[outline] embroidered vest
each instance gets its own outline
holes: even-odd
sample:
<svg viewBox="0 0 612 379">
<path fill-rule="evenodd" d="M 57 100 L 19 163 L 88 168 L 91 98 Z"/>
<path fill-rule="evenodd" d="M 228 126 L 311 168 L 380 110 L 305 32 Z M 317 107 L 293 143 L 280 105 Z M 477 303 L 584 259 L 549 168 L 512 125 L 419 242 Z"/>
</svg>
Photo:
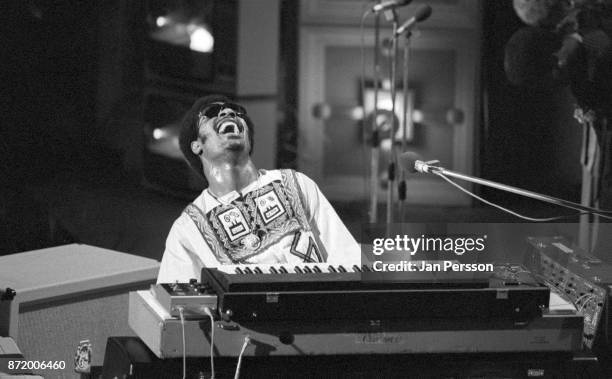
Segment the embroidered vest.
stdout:
<svg viewBox="0 0 612 379">
<path fill-rule="evenodd" d="M 281 180 L 275 180 L 242 196 L 228 204 L 222 204 L 205 213 L 193 203 L 189 204 L 184 211 L 193 221 L 218 261 L 223 264 L 234 264 L 249 263 L 249 259 L 263 253 L 271 246 L 286 238 L 292 238 L 290 253 L 306 262 L 320 262 L 324 260 L 313 235 L 313 230 L 308 220 L 310 216 L 305 210 L 303 194 L 297 182 L 295 171 L 284 168 L 281 172 Z"/>
</svg>

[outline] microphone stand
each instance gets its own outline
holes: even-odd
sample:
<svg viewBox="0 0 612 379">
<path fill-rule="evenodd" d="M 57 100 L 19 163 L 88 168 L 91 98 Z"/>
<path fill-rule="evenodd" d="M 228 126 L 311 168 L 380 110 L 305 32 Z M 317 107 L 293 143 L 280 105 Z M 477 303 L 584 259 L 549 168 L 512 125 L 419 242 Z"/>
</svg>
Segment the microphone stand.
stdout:
<svg viewBox="0 0 612 379">
<path fill-rule="evenodd" d="M 473 183 L 501 190 L 507 192 L 556 205 L 575 210 L 589 212 L 597 211 L 596 209 L 576 203 L 562 199 L 515 187 L 508 185 L 480 178 L 456 172 L 440 167 L 429 165 L 434 163 L 438 163 L 438 161 L 431 161 L 427 162 L 417 161 L 414 167 L 417 167 L 417 171 L 437 174 L 441 174 L 445 176 L 452 177 Z"/>
<path fill-rule="evenodd" d="M 380 73 L 380 61 L 379 57 L 380 41 L 380 15 L 376 13 L 375 20 L 374 49 L 374 76 L 373 80 L 374 88 L 374 96 L 373 117 L 371 127 L 372 132 L 370 170 L 370 204 L 369 219 L 370 223 L 376 223 L 378 215 L 378 168 L 380 159 L 379 138 L 379 134 L 377 122 L 378 116 L 378 104 Z"/>
<path fill-rule="evenodd" d="M 405 153 L 407 146 L 407 131 L 408 119 L 412 120 L 412 114 L 408 112 L 408 87 L 409 69 L 410 47 L 410 38 L 412 34 L 407 33 L 404 41 L 403 62 L 403 70 L 402 74 L 403 78 L 403 89 L 404 93 L 403 102 L 403 111 L 404 115 L 402 122 L 402 138 L 401 151 Z M 400 207 L 400 221 L 402 224 L 405 220 L 405 202 L 407 195 L 407 189 L 406 174 L 403 168 L 400 172 L 398 187 L 398 196 Z M 393 38 L 397 38 L 395 34 Z"/>
<path fill-rule="evenodd" d="M 386 222 L 388 226 L 393 223 L 394 215 L 394 194 L 396 170 L 397 154 L 395 146 L 395 128 L 396 124 L 395 120 L 396 98 L 396 69 L 397 63 L 396 58 L 398 49 L 397 40 L 395 36 L 398 26 L 398 20 L 397 13 L 393 9 L 392 30 L 393 35 L 392 42 L 390 67 L 391 97 L 392 106 L 391 113 L 391 117 L 390 140 L 391 144 L 390 149 L 390 155 L 388 169 L 387 207 Z"/>
<path fill-rule="evenodd" d="M 583 135 L 581 159 L 582 167 L 582 177 L 581 204 L 588 205 L 598 205 L 601 188 L 602 164 L 604 153 L 601 146 L 606 144 L 599 139 L 598 135 L 595 131 L 598 129 L 602 131 L 604 142 L 606 138 L 604 132 L 608 134 L 607 121 L 605 117 L 599 120 L 597 112 L 593 110 L 585 110 L 581 108 L 576 108 L 574 112 L 574 118 L 582 125 Z M 599 231 L 599 219 L 596 215 L 592 217 L 592 215 L 587 214 L 580 217 L 578 242 L 579 246 L 588 251 L 596 244 Z M 589 228 L 590 221 L 594 223 L 594 227 L 590 231 Z"/>
</svg>

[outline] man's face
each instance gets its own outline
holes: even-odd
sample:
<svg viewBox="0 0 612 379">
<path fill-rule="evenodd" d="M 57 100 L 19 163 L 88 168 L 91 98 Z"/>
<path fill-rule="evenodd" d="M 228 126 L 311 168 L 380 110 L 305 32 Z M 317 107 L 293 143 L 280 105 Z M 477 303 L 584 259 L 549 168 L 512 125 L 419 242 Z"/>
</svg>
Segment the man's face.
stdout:
<svg viewBox="0 0 612 379">
<path fill-rule="evenodd" d="M 192 142 L 192 149 L 194 153 L 198 154 L 197 148 L 201 148 L 202 155 L 205 159 L 212 160 L 216 158 L 225 156 L 229 153 L 235 154 L 240 153 L 248 154 L 250 150 L 249 133 L 247 124 L 243 117 L 246 115 L 246 111 L 241 106 L 231 103 L 213 103 L 201 111 L 199 117 L 199 127 L 198 140 L 195 145 Z"/>
</svg>

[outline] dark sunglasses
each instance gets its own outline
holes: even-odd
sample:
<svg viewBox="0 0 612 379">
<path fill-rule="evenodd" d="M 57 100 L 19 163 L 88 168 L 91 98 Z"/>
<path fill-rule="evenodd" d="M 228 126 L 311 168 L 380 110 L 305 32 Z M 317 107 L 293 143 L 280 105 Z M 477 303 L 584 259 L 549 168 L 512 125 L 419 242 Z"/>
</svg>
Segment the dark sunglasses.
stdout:
<svg viewBox="0 0 612 379">
<path fill-rule="evenodd" d="M 239 116 L 247 114 L 246 109 L 239 105 L 234 103 L 224 102 L 218 102 L 207 106 L 199 112 L 198 117 L 201 119 L 205 117 L 209 119 L 216 117 L 220 114 L 222 110 L 226 109 L 230 109 Z"/>
</svg>

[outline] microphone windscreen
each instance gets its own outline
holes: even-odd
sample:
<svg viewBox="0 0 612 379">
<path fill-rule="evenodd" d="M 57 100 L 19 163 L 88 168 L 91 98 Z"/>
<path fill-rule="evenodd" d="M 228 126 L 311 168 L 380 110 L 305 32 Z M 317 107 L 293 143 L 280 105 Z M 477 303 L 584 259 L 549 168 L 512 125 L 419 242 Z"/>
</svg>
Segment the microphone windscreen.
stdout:
<svg viewBox="0 0 612 379">
<path fill-rule="evenodd" d="M 398 158 L 398 163 L 400 168 L 406 171 L 413 173 L 418 172 L 415 168 L 415 164 L 417 160 L 422 160 L 418 153 L 408 151 L 401 154 Z"/>
<path fill-rule="evenodd" d="M 604 30 L 600 29 L 594 29 L 582 33 L 583 43 L 588 53 L 592 54 L 596 58 L 600 58 L 611 52 L 612 48 L 612 40 L 608 34 Z"/>
<path fill-rule="evenodd" d="M 557 65 L 557 59 L 554 54 L 558 51 L 562 43 L 561 38 L 554 33 L 543 28 L 531 27 L 524 27 L 515 32 L 505 46 L 504 67 L 508 80 L 515 85 L 535 87 L 538 86 L 552 84 L 553 78 L 553 72 Z"/>
<path fill-rule="evenodd" d="M 377 13 L 378 12 L 391 8 L 397 7 L 401 7 L 409 4 L 412 0 L 391 0 L 389 1 L 384 1 L 380 3 L 376 4 L 372 7 L 372 11 Z"/>
<path fill-rule="evenodd" d="M 607 113 L 612 113 L 612 86 L 609 84 L 612 83 L 612 40 L 609 35 L 600 29 L 586 30 L 582 35 L 583 41 L 580 49 L 568 66 L 568 75 L 572 92 L 580 107 L 588 108 Z"/>
<path fill-rule="evenodd" d="M 421 22 L 425 20 L 430 17 L 432 13 L 432 9 L 431 6 L 425 4 L 425 5 L 420 6 L 415 14 L 415 19 L 417 22 Z"/>
<path fill-rule="evenodd" d="M 526 24 L 532 26 L 539 26 L 549 28 L 554 27 L 564 16 L 568 9 L 568 7 L 564 6 L 564 0 L 513 0 L 513 7 L 518 17 Z"/>
</svg>

